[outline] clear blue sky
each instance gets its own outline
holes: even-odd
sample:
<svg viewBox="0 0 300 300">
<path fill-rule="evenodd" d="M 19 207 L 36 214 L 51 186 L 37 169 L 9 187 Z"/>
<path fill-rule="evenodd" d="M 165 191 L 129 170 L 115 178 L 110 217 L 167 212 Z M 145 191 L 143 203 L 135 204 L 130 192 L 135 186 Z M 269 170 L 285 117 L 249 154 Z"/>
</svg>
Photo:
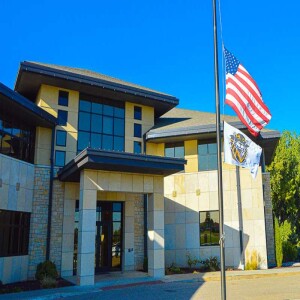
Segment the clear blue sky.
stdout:
<svg viewBox="0 0 300 300">
<path fill-rule="evenodd" d="M 215 112 L 213 59 L 212 0 L 159 0 L 145 1 L 130 0 L 56 1 L 22 1 L 2 0 L 0 4 L 0 28 L 1 32 L 0 61 L 0 82 L 13 88 L 20 62 L 25 60 L 63 65 L 88 69 L 171 94 L 179 98 L 181 108 Z M 300 131 L 299 113 L 300 89 L 300 77 L 298 73 L 300 69 L 300 20 L 299 16 L 300 0 L 274 1 L 260 1 L 221 0 L 223 38 L 225 45 L 242 63 L 254 78 L 260 87 L 263 97 L 273 116 L 267 128 L 271 129 Z M 229 106 L 225 106 L 224 114 L 235 114 Z M 223 102 L 222 83 L 221 85 L 221 97 Z"/>
</svg>

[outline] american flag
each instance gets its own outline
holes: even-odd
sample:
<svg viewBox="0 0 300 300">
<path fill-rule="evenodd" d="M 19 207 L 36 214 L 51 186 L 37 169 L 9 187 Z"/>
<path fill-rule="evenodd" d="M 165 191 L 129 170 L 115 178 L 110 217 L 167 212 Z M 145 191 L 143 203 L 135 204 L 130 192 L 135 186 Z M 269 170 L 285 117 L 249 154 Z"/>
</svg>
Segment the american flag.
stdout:
<svg viewBox="0 0 300 300">
<path fill-rule="evenodd" d="M 261 93 L 257 85 L 251 76 L 247 71 L 240 63 L 238 59 L 226 49 L 224 47 L 226 66 L 226 96 L 225 103 L 231 106 L 238 116 L 243 124 L 245 124 L 252 135 L 258 136 L 261 129 L 268 124 L 271 119 L 271 115 L 268 108 L 263 102 Z"/>
</svg>

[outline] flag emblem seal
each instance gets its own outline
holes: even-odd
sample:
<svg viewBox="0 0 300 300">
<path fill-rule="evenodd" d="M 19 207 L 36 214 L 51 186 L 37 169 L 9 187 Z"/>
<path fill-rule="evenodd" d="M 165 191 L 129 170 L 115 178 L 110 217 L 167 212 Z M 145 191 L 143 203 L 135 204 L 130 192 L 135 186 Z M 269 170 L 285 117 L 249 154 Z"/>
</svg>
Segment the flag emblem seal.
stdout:
<svg viewBox="0 0 300 300">
<path fill-rule="evenodd" d="M 248 142 L 242 134 L 234 132 L 231 136 L 230 134 L 230 146 L 232 157 L 236 162 L 241 163 L 245 162 L 246 159 L 248 154 L 248 150 L 249 144 Z"/>
</svg>

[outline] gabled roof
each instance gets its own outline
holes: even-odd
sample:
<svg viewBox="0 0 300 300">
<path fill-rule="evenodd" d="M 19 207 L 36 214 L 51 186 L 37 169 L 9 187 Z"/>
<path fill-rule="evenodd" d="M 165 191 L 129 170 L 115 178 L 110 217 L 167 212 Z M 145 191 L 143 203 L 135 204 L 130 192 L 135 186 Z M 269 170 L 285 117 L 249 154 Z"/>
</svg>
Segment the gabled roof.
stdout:
<svg viewBox="0 0 300 300">
<path fill-rule="evenodd" d="M 62 66 L 58 65 L 24 61 L 26 62 L 21 62 L 15 86 L 15 90 L 34 101 L 41 84 L 45 84 L 78 91 L 82 93 L 118 101 L 126 101 L 154 107 L 156 117 L 160 116 L 177 105 L 179 101 L 176 97 L 131 83 L 95 72 L 87 70 Z"/>
<path fill-rule="evenodd" d="M 0 110 L 2 114 L 6 114 L 16 118 L 21 121 L 29 125 L 48 127 L 50 128 L 55 126 L 57 123 L 57 118 L 56 118 L 30 101 L 23 96 L 4 85 L 4 84 L 0 83 Z"/>
<path fill-rule="evenodd" d="M 174 108 L 159 118 L 156 123 L 146 134 L 146 141 L 157 143 L 164 142 L 173 142 L 198 139 L 203 140 L 216 139 L 216 117 L 215 113 L 211 113 L 184 109 Z M 258 144 L 264 148 L 266 157 L 267 165 L 270 161 L 279 139 L 281 135 L 279 131 L 273 130 L 263 129 L 257 138 L 253 137 L 248 131 L 245 125 L 236 116 L 222 115 L 221 120 L 223 120 L 242 131 Z M 221 123 L 221 130 L 223 129 L 223 125 Z"/>
</svg>

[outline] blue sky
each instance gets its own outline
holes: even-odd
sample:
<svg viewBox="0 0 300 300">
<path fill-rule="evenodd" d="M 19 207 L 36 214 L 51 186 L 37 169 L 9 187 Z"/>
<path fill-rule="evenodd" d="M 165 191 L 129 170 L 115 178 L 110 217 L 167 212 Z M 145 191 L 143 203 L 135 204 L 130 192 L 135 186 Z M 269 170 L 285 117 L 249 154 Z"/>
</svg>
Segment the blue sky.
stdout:
<svg viewBox="0 0 300 300">
<path fill-rule="evenodd" d="M 0 6 L 1 53 L 0 68 L 0 82 L 13 88 L 20 62 L 25 60 L 43 62 L 88 69 L 161 91 L 178 97 L 180 101 L 179 107 L 211 112 L 215 112 L 213 54 L 212 0 L 155 0 L 149 1 L 125 0 L 57 1 L 20 1 L 2 0 Z M 272 114 L 272 120 L 266 128 L 282 131 L 286 129 L 300 132 L 300 126 L 298 121 L 300 93 L 300 77 L 298 73 L 300 66 L 300 20 L 299 16 L 300 0 L 272 1 L 251 0 L 253 1 L 221 0 L 222 34 L 225 45 L 243 64 L 259 85 L 264 99 Z M 235 115 L 229 106 L 225 106 L 221 113 Z M 223 103 L 223 84 L 221 79 L 221 100 Z M 220 79 L 224 77 L 221 72 Z"/>
</svg>

